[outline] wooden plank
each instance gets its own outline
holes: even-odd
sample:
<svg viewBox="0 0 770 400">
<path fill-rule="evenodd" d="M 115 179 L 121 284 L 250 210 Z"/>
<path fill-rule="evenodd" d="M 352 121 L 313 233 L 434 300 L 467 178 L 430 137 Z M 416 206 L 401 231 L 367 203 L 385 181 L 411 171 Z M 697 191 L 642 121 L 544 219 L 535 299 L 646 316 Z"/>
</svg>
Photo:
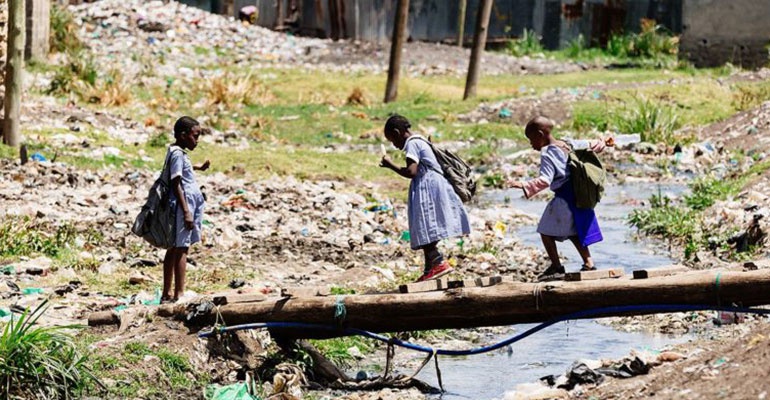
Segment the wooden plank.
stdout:
<svg viewBox="0 0 770 400">
<path fill-rule="evenodd" d="M 235 294 L 216 296 L 213 297 L 213 303 L 216 305 L 222 305 L 239 303 L 243 303 L 258 302 L 265 301 L 267 297 L 265 295 L 257 293 L 252 294 Z"/>
<path fill-rule="evenodd" d="M 308 297 L 323 296 L 327 296 L 331 294 L 330 287 L 295 287 L 291 288 L 281 288 L 281 297 Z"/>
<path fill-rule="evenodd" d="M 450 288 L 448 278 L 442 276 L 442 278 L 419 282 L 401 285 L 399 287 L 399 291 L 402 293 L 410 293 L 427 292 L 441 290 L 445 290 Z"/>
<path fill-rule="evenodd" d="M 612 268 L 610 269 L 602 269 L 591 271 L 571 272 L 565 274 L 565 281 L 581 281 L 602 279 L 615 278 L 620 277 L 624 275 L 623 269 L 619 268 Z"/>
<path fill-rule="evenodd" d="M 689 271 L 690 269 L 684 266 L 680 265 L 673 265 L 657 268 L 655 268 L 636 270 L 633 271 L 633 279 L 646 279 L 654 277 L 674 275 L 680 273 Z"/>
</svg>

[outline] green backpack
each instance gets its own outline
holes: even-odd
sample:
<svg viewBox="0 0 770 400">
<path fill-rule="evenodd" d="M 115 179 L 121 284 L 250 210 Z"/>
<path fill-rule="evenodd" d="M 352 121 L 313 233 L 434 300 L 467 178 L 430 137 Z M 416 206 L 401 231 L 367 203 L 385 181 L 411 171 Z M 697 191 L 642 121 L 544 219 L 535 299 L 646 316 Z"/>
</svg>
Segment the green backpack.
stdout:
<svg viewBox="0 0 770 400">
<path fill-rule="evenodd" d="M 576 204 L 578 208 L 584 208 L 593 209 L 600 200 L 603 194 L 606 180 L 606 171 L 595 152 L 588 150 L 581 149 L 571 151 L 568 156 L 567 164 L 569 169 L 576 200 Z"/>
</svg>

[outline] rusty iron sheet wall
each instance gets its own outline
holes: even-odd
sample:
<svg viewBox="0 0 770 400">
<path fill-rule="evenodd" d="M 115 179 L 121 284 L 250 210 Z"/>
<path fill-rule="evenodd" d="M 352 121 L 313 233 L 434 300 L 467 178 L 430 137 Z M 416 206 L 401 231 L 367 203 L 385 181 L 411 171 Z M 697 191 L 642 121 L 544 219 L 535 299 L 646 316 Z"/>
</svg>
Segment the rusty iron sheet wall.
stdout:
<svg viewBox="0 0 770 400">
<path fill-rule="evenodd" d="M 605 41 L 609 31 L 621 28 L 627 32 L 638 32 L 640 18 L 654 19 L 675 33 L 682 32 L 682 0 L 495 0 L 488 35 L 489 42 L 501 41 L 520 36 L 523 30 L 533 30 L 542 37 L 545 48 L 554 49 L 561 47 L 581 34 L 590 41 Z M 320 37 L 337 37 L 377 42 L 389 42 L 397 0 L 294 0 L 299 8 L 298 26 L 284 28 L 299 34 Z M 456 42 L 459 6 L 457 1 L 441 0 L 411 0 L 408 27 L 410 39 L 435 42 Z M 235 11 L 246 5 L 256 5 L 259 11 L 258 25 L 273 29 L 277 27 L 279 1 L 286 19 L 291 0 L 235 0 Z M 465 43 L 472 41 L 479 0 L 467 0 L 467 12 L 465 22 Z M 184 3 L 214 12 L 221 12 L 223 0 L 179 0 Z M 332 1 L 340 5 L 341 10 L 336 19 L 330 13 Z M 565 16 L 566 9 L 571 15 Z"/>
</svg>

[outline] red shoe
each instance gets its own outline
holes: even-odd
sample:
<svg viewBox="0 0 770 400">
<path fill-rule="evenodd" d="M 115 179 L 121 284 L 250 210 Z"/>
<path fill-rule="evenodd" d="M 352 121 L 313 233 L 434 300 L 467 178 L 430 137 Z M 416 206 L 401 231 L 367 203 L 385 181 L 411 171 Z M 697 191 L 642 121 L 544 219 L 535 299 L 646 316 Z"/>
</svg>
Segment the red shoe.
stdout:
<svg viewBox="0 0 770 400">
<path fill-rule="evenodd" d="M 436 279 L 449 273 L 453 271 L 453 269 L 446 260 L 444 262 L 431 268 L 427 273 L 418 278 L 417 282 L 420 282 L 429 280 Z"/>
</svg>

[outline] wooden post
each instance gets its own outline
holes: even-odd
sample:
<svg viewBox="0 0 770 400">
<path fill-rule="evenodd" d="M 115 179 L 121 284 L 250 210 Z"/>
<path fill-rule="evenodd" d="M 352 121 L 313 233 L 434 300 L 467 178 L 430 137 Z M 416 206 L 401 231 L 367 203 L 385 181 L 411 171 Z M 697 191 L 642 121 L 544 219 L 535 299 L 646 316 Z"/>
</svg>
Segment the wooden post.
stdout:
<svg viewBox="0 0 770 400">
<path fill-rule="evenodd" d="M 9 0 L 8 17 L 7 52 L 7 58 L 5 76 L 5 100 L 3 134 L 3 142 L 9 146 L 18 147 L 20 140 L 20 99 L 22 92 L 22 75 L 24 63 L 25 35 L 25 0 Z"/>
<path fill-rule="evenodd" d="M 467 6 L 467 0 L 459 0 L 459 7 L 457 24 L 458 34 L 457 39 L 457 43 L 458 47 L 463 47 L 464 39 L 464 30 L 466 14 Z"/>
<path fill-rule="evenodd" d="M 485 47 L 488 30 L 488 26 L 492 8 L 493 0 L 481 0 L 477 14 L 477 18 L 473 44 L 466 81 L 466 85 L 463 100 L 476 96 L 476 89 L 479 72 L 479 63 Z"/>
<path fill-rule="evenodd" d="M 402 50 L 408 17 L 409 0 L 398 0 L 396 13 L 393 30 L 386 90 L 384 101 L 386 103 L 397 100 L 398 83 L 400 72 L 400 63 Z"/>
<path fill-rule="evenodd" d="M 26 39 L 25 60 L 32 58 L 41 60 L 46 58 L 49 52 L 50 42 L 50 16 L 51 0 L 26 0 L 25 10 L 26 18 Z"/>
</svg>

